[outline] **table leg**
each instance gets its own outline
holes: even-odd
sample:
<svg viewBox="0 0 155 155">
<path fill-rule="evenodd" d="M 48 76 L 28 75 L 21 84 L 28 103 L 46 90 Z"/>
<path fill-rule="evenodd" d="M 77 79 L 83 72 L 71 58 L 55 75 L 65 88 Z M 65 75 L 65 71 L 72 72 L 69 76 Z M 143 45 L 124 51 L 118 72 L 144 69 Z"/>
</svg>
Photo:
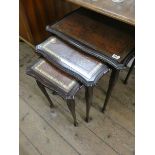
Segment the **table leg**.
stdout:
<svg viewBox="0 0 155 155">
<path fill-rule="evenodd" d="M 75 100 L 73 99 L 67 99 L 67 104 L 70 111 L 74 120 L 74 126 L 77 126 L 78 123 L 77 123 L 75 111 Z"/>
<path fill-rule="evenodd" d="M 118 79 L 119 74 L 120 70 L 112 69 L 112 72 L 109 80 L 109 84 L 107 92 L 106 97 L 104 104 L 102 108 L 102 112 L 106 111 L 105 110 L 110 97 L 113 89 Z"/>
<path fill-rule="evenodd" d="M 127 84 L 128 80 L 129 77 L 135 65 L 135 58 L 130 68 L 126 77 L 124 81 L 124 84 Z"/>
<path fill-rule="evenodd" d="M 42 84 L 38 81 L 36 80 L 38 86 L 43 93 L 46 97 L 48 100 L 50 104 L 50 107 L 53 108 L 54 106 L 54 105 L 49 96 L 43 84 Z"/>
<path fill-rule="evenodd" d="M 86 106 L 86 120 L 85 118 L 86 122 L 89 122 L 89 114 L 92 103 L 93 95 L 93 87 L 86 87 L 85 90 Z"/>
</svg>

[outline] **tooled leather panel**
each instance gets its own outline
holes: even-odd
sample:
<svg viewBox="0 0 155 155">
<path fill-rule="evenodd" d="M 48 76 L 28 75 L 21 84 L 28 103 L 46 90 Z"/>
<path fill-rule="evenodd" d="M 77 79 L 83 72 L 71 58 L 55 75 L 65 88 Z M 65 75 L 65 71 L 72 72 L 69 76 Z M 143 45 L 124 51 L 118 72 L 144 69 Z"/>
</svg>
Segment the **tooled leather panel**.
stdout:
<svg viewBox="0 0 155 155">
<path fill-rule="evenodd" d="M 104 66 L 101 62 L 96 59 L 92 57 L 82 53 L 78 51 L 78 49 L 73 48 L 59 39 L 55 37 L 52 36 L 45 41 L 39 45 L 38 44 L 37 49 L 41 50 L 47 53 L 52 57 L 57 60 L 58 63 L 61 62 L 61 64 L 66 66 L 71 70 L 75 72 L 81 76 L 85 79 L 89 81 L 94 75 L 98 76 L 96 73 Z"/>
<path fill-rule="evenodd" d="M 45 60 L 44 59 L 40 59 L 37 63 L 32 66 L 31 69 L 42 77 L 49 81 L 50 82 L 54 85 L 58 87 L 66 92 L 68 92 L 74 87 L 78 84 L 76 80 L 67 74 L 60 70 L 50 64 Z"/>
<path fill-rule="evenodd" d="M 61 20 L 55 24 L 51 26 L 52 29 L 57 30 L 69 36 L 74 39 L 83 43 L 94 49 L 99 51 L 115 59 L 117 58 L 117 60 L 121 62 L 129 52 L 133 49 L 134 45 L 134 27 L 130 26 L 128 28 L 128 25 L 112 19 L 108 18 L 104 16 L 88 10 L 84 9 L 77 9 L 79 10 L 75 11 L 71 14 L 65 17 Z"/>
</svg>

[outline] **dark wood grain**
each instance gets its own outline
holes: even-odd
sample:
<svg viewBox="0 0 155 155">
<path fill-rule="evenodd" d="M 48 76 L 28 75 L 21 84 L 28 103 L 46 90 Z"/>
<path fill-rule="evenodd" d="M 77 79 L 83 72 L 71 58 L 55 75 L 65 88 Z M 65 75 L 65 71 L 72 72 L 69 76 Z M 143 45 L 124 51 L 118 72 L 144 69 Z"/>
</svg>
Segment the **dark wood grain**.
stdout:
<svg viewBox="0 0 155 155">
<path fill-rule="evenodd" d="M 124 0 L 124 2 L 120 3 L 115 3 L 111 0 L 65 0 L 71 2 L 75 4 L 77 4 L 81 6 L 89 9 L 102 14 L 124 22 L 133 25 L 135 25 L 135 0 Z"/>
<path fill-rule="evenodd" d="M 21 0 L 19 1 L 20 5 L 20 22 L 19 20 L 20 26 L 20 36 L 32 44 L 35 45 L 39 43 L 49 36 L 49 35 L 45 30 L 46 25 L 50 24 L 61 18 L 67 13 L 71 11 L 76 8 L 77 8 L 77 6 L 68 2 L 61 0 L 58 1 L 54 0 Z"/>
<path fill-rule="evenodd" d="M 77 47 L 81 49 L 81 50 L 94 56 L 108 63 L 114 67 L 118 69 L 123 69 L 124 65 L 120 66 L 122 62 L 126 57 L 134 48 L 134 26 L 131 26 L 125 23 L 115 20 L 94 12 L 86 9 L 80 8 L 67 15 L 62 19 L 54 24 L 50 26 L 47 26 L 47 30 L 53 33 Z"/>
<path fill-rule="evenodd" d="M 109 66 L 112 70 L 111 78 L 110 79 L 107 94 L 104 105 L 102 111 L 104 111 L 118 78 L 119 72 L 121 69 L 125 69 L 126 65 L 124 64 L 125 60 L 134 55 L 134 27 L 116 20 L 107 17 L 102 15 L 83 8 L 80 8 L 67 15 L 62 19 L 51 26 L 47 26 L 47 30 L 55 34 L 67 42 L 75 46 L 84 52 L 96 57 L 101 60 Z"/>
<path fill-rule="evenodd" d="M 61 18 L 67 13 L 81 6 L 88 8 L 94 11 L 111 17 L 122 21 L 127 23 L 133 25 L 135 24 L 134 15 L 134 0 L 126 0 L 122 3 L 120 4 L 116 4 L 109 0 L 100 1 L 100 0 L 92 2 L 93 1 L 87 0 L 83 1 L 83 0 L 44 0 L 20 0 L 20 16 L 20 36 L 32 44 L 35 45 L 39 43 L 45 39 L 47 36 L 48 38 L 48 34 L 49 33 L 45 32 L 45 26 L 52 23 Z"/>
<path fill-rule="evenodd" d="M 32 44 L 34 43 L 33 40 L 33 36 L 32 36 L 30 28 L 28 22 L 24 9 L 23 5 L 24 4 L 20 3 L 19 10 L 20 11 L 19 18 L 19 35 L 23 37 L 25 37 L 23 38 Z"/>
</svg>

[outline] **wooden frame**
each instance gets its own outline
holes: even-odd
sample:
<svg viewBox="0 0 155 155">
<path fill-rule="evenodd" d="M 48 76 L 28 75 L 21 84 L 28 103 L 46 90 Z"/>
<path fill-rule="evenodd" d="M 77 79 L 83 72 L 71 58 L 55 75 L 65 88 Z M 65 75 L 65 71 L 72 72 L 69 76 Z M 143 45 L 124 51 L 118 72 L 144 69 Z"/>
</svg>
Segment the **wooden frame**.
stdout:
<svg viewBox="0 0 155 155">
<path fill-rule="evenodd" d="M 83 52 L 91 55 L 99 59 L 103 62 L 110 68 L 112 69 L 112 72 L 109 80 L 109 84 L 105 101 L 103 106 L 102 111 L 105 111 L 106 107 L 106 106 L 111 95 L 113 89 L 117 81 L 119 74 L 120 70 L 126 69 L 126 65 L 129 60 L 131 60 L 134 56 L 134 47 L 129 49 L 128 54 L 120 61 L 117 60 L 108 56 L 109 55 L 104 54 L 104 51 L 105 49 L 102 50 L 103 52 L 101 52 L 93 47 L 93 46 L 86 42 L 82 43 L 84 42 L 78 41 L 81 39 L 75 39 L 74 37 L 67 34 L 64 32 L 63 34 L 64 29 L 59 30 L 59 27 L 57 30 L 56 25 L 64 19 L 77 12 L 84 11 L 82 10 L 86 11 L 82 8 L 75 10 L 72 12 L 68 14 L 63 18 L 51 26 L 47 26 L 46 29 L 47 31 L 51 32 L 51 33 L 56 35 L 65 41 L 74 46 L 78 48 L 83 51 Z M 111 21 L 114 22 L 119 23 L 118 25 L 119 25 L 122 24 L 117 21 Z M 125 28 L 128 26 L 124 24 L 126 23 L 122 23 Z M 108 21 L 112 19 L 107 19 Z M 101 18 L 101 15 L 97 15 L 100 16 Z M 91 32 L 90 35 L 91 37 Z M 92 12 L 91 14 L 93 14 Z M 94 14 L 96 14 L 95 12 Z"/>
<path fill-rule="evenodd" d="M 71 75 L 77 79 L 85 85 L 85 86 L 90 87 L 95 85 L 101 77 L 109 71 L 109 68 L 105 65 L 101 63 L 98 61 L 101 65 L 101 66 L 93 75 L 90 79 L 87 79 L 85 78 L 74 70 L 73 68 L 68 65 L 67 65 L 61 61 L 61 56 L 61 55 L 56 56 L 58 57 L 54 57 L 51 53 L 46 50 L 48 49 L 44 49 L 44 43 L 45 45 L 49 42 L 51 38 L 49 38 L 42 43 L 36 46 L 36 52 L 40 54 L 44 57 L 51 63 L 57 67 Z M 60 41 L 62 42 L 59 42 L 54 44 L 58 44 L 57 49 L 59 48 L 59 44 L 64 44 L 61 48 L 63 47 L 63 52 L 64 52 L 71 49 L 78 53 L 80 53 L 78 49 L 73 46 L 69 46 L 69 45 L 63 42 L 60 40 L 62 39 L 57 38 L 58 41 Z M 81 54 L 83 55 L 83 58 L 85 58 L 85 54 Z M 89 65 L 87 64 L 83 64 L 84 66 Z M 92 57 L 90 56 L 89 56 L 90 58 Z M 57 52 L 56 50 L 55 53 Z M 59 57 L 60 57 L 60 58 L 56 58 Z M 82 57 L 81 60 L 82 62 Z M 94 69 L 93 67 L 92 69 Z M 52 49 L 51 50 L 52 52 Z M 91 62 L 91 59 L 90 60 Z"/>
<path fill-rule="evenodd" d="M 27 74 L 33 77 L 38 81 L 43 84 L 43 85 L 49 89 L 53 92 L 55 92 L 61 96 L 62 98 L 66 100 L 67 99 L 72 99 L 79 90 L 83 85 L 83 84 L 78 82 L 78 83 L 72 90 L 67 93 L 65 92 L 61 89 L 44 78 L 39 75 L 39 74 L 35 72 L 31 69 L 34 65 L 35 64 L 41 60 L 39 59 L 37 59 L 37 60 L 33 62 L 30 66 L 28 66 L 26 70 L 26 74 Z"/>
<path fill-rule="evenodd" d="M 83 12 L 87 14 L 87 12 L 90 13 L 95 16 L 100 16 L 99 19 L 105 18 L 105 22 L 110 23 L 110 25 L 114 24 L 117 26 L 115 26 L 116 28 L 115 29 L 119 27 L 120 25 L 126 31 L 128 30 L 127 26 L 128 27 L 125 23 L 121 23 L 118 21 L 113 21 L 112 19 L 108 19 L 108 18 L 103 16 L 99 14 L 93 13 L 92 12 L 82 8 L 79 8 L 67 14 L 61 19 L 57 21 L 53 24 L 51 26 L 47 25 L 46 28 L 47 31 L 52 33 L 53 34 L 54 34 L 70 44 L 76 47 L 84 52 L 93 56 L 99 59 L 108 65 L 115 68 L 115 69 L 120 70 L 125 69 L 126 67 L 124 63 L 124 59 L 125 60 L 128 59 L 129 55 L 130 57 L 132 53 L 133 55 L 134 45 L 133 48 L 129 47 L 131 48 L 126 51 L 128 51 L 126 55 L 123 59 L 123 60 L 119 61 L 103 53 L 106 53 L 105 49 L 102 49 L 102 52 L 94 48 L 93 45 L 88 44 L 90 43 L 84 42 L 84 43 L 80 41 L 80 38 L 76 39 L 72 36 L 69 35 L 64 32 L 66 30 L 61 30 L 60 32 L 59 28 L 56 28 L 59 23 L 60 22 L 71 16 L 75 13 L 78 12 L 81 14 Z M 91 32 L 89 32 L 90 34 L 91 37 Z M 132 30 L 133 32 L 133 29 Z"/>
<path fill-rule="evenodd" d="M 74 121 L 74 126 L 77 126 L 77 123 L 75 111 L 75 96 L 76 94 L 80 89 L 83 85 L 81 83 L 77 83 L 76 86 L 67 93 L 65 92 L 61 89 L 44 78 L 39 75 L 38 73 L 34 72 L 32 68 L 32 67 L 41 59 L 37 60 L 26 69 L 26 73 L 31 76 L 35 78 L 38 86 L 49 102 L 51 108 L 54 108 L 54 105 L 49 96 L 45 88 L 49 88 L 47 89 L 51 90 L 53 95 L 57 95 L 61 96 L 65 101 L 66 99 L 67 105 L 70 111 Z M 90 108 L 92 104 L 92 100 L 93 96 L 92 97 L 93 88 L 91 87 L 86 87 L 86 96 L 85 94 L 86 100 L 86 120 L 88 123 L 89 119 L 89 114 Z"/>
</svg>

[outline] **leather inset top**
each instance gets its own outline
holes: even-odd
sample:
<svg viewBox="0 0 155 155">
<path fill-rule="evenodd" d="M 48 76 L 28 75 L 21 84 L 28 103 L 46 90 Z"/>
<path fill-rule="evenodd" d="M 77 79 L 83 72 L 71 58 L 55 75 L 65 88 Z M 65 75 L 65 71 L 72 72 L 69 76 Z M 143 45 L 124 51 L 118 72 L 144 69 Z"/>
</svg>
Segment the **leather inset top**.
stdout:
<svg viewBox="0 0 155 155">
<path fill-rule="evenodd" d="M 35 74 L 42 79 L 46 79 L 44 80 L 49 81 L 49 85 L 51 82 L 54 86 L 58 87 L 63 90 L 63 91 L 68 93 L 70 91 L 76 86 L 79 85 L 77 81 L 72 77 L 65 73 L 59 69 L 50 64 L 46 60 L 42 59 L 38 60 L 33 66 L 32 64 L 31 70 L 33 73 L 34 74 Z"/>
<path fill-rule="evenodd" d="M 59 32 L 66 35 L 72 39 L 73 39 L 83 44 L 104 54 L 110 57 L 111 58 L 121 62 L 134 47 L 134 27 L 128 25 L 107 17 L 91 11 L 82 8 L 77 10 L 70 14 L 66 16 L 61 20 L 57 22 L 53 25 L 47 27 L 47 30 L 61 37 L 61 35 L 54 32 Z"/>
<path fill-rule="evenodd" d="M 94 84 L 94 82 L 99 75 L 100 77 L 108 71 L 108 69 L 106 66 L 96 59 L 92 57 L 82 53 L 77 49 L 74 48 L 76 47 L 71 47 L 71 46 L 65 43 L 61 40 L 57 38 L 52 36 L 42 43 L 37 46 L 37 51 L 40 53 L 50 61 L 51 61 L 51 63 L 56 65 L 62 69 L 64 69 L 70 73 L 70 70 L 72 74 L 74 77 L 74 75 L 81 80 L 81 77 L 87 83 L 88 81 L 92 81 Z"/>
</svg>

